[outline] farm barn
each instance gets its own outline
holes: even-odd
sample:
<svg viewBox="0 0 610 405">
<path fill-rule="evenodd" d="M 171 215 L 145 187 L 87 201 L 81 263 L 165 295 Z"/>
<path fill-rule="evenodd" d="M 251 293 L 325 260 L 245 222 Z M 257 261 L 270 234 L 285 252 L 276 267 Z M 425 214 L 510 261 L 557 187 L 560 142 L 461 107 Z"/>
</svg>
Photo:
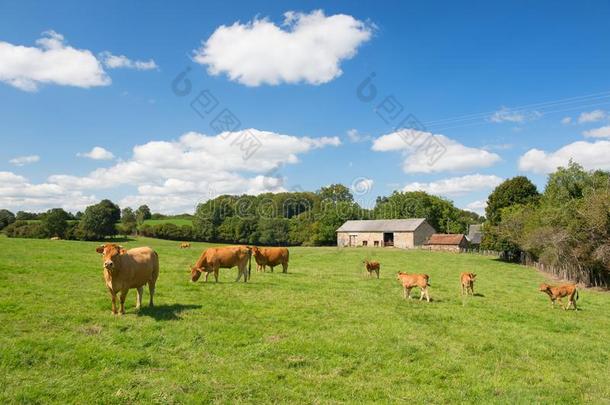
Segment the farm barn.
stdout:
<svg viewBox="0 0 610 405">
<path fill-rule="evenodd" d="M 475 225 L 473 224 L 468 226 L 468 233 L 466 236 L 466 238 L 471 246 L 473 246 L 473 245 L 478 247 L 481 243 L 482 237 L 482 226 L 481 224 L 477 224 Z"/>
<path fill-rule="evenodd" d="M 422 245 L 430 236 L 436 232 L 434 228 L 423 218 L 416 218 L 412 219 L 372 220 L 350 220 L 345 222 L 341 227 L 337 229 L 337 246 L 342 247 L 353 247 L 358 246 L 412 248 Z"/>
<path fill-rule="evenodd" d="M 464 249 L 468 247 L 468 242 L 464 234 L 433 234 L 424 245 L 424 247 L 430 250 L 438 250 L 459 252 L 461 248 Z"/>
</svg>

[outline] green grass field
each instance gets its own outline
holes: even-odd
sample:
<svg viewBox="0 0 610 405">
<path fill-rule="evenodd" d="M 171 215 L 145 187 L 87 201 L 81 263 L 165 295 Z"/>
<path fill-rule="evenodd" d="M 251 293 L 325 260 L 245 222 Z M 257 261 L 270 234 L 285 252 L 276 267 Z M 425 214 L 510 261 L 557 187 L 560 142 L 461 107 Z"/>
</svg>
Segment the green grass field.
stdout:
<svg viewBox="0 0 610 405">
<path fill-rule="evenodd" d="M 610 297 L 609 293 L 581 290 L 578 312 L 551 309 L 548 297 L 536 291 L 544 276 L 531 269 L 481 256 L 380 249 L 292 248 L 289 274 L 252 272 L 252 283 L 234 283 L 237 269 L 221 270 L 221 283 L 189 283 L 187 271 L 206 244 L 193 243 L 193 249 L 179 250 L 177 242 L 145 239 L 123 243 L 127 247 L 148 245 L 159 251 L 161 267 L 154 310 L 147 307 L 148 294 L 146 290 L 142 312 L 135 314 L 135 291 L 129 292 L 126 316 L 113 316 L 102 279 L 101 258 L 94 252 L 95 242 L 8 239 L 0 236 L 0 403 L 210 403 L 336 403 L 340 402 L 425 403 L 610 403 Z M 433 302 L 404 301 L 393 273 L 400 271 L 429 273 Z M 478 275 L 474 297 L 460 298 L 458 277 L 461 271 L 475 271 Z M 366 256 L 382 261 L 381 280 L 364 278 L 361 261 Z"/>
<path fill-rule="evenodd" d="M 188 225 L 192 225 L 192 221 L 191 219 L 179 218 L 171 218 L 167 219 L 149 219 L 144 221 L 145 226 L 146 225 L 152 225 L 150 226 L 168 223 L 170 223 L 174 224 L 178 226 Z"/>
</svg>

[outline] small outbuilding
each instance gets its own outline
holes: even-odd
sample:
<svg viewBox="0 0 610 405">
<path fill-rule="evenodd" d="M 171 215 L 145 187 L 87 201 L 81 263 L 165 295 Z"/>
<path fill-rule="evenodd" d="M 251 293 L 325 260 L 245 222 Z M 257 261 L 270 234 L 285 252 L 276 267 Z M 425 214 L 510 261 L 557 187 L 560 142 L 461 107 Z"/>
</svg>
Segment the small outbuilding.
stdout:
<svg viewBox="0 0 610 405">
<path fill-rule="evenodd" d="M 464 234 L 432 234 L 425 244 L 424 247 L 431 250 L 438 250 L 459 252 L 460 250 L 468 247 L 468 242 Z"/>
<path fill-rule="evenodd" d="M 481 244 L 482 236 L 482 225 L 480 224 L 472 224 L 474 225 L 469 225 L 468 232 L 469 233 L 465 236 L 471 246 L 478 246 Z"/>
<path fill-rule="evenodd" d="M 350 220 L 345 222 L 341 227 L 337 229 L 337 243 L 338 247 L 354 247 L 358 246 L 412 248 L 423 245 L 430 236 L 436 232 L 434 228 L 423 218 L 415 218 L 411 219 L 371 220 Z"/>
</svg>

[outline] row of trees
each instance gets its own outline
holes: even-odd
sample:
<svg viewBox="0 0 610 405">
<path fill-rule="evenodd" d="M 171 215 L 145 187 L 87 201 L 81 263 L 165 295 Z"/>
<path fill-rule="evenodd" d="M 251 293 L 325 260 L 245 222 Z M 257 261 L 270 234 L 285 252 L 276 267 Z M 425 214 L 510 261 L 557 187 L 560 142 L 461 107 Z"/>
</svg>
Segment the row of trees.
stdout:
<svg viewBox="0 0 610 405">
<path fill-rule="evenodd" d="M 314 192 L 300 192 L 236 196 L 224 195 L 199 205 L 196 210 L 194 221 L 194 236 L 199 239 L 236 243 L 293 245 L 332 245 L 336 243 L 336 229 L 347 220 L 361 219 L 426 218 L 440 232 L 465 233 L 469 224 L 480 223 L 481 219 L 477 214 L 456 208 L 450 201 L 422 192 L 394 192 L 391 196 L 378 198 L 374 209 L 366 209 L 359 206 L 348 188 L 339 184 L 334 184 Z"/>
<path fill-rule="evenodd" d="M 331 245 L 336 243 L 336 230 L 344 221 L 353 219 L 426 218 L 440 232 L 465 232 L 469 223 L 480 223 L 481 218 L 476 214 L 456 208 L 450 201 L 422 192 L 394 192 L 391 196 L 378 198 L 374 208 L 366 209 L 359 206 L 348 188 L 338 183 L 313 192 L 292 192 L 241 196 L 223 195 L 197 206 L 192 225 L 179 226 L 169 223 L 154 225 L 143 224 L 144 220 L 156 217 L 146 205 L 134 210 L 127 207 L 122 210 L 110 200 L 104 200 L 87 208 L 78 221 L 63 209 L 54 209 L 36 216 L 37 221 L 11 219 L 4 232 L 9 236 L 42 238 L 56 236 L 67 239 L 96 240 L 117 234 L 130 235 L 137 233 L 144 236 L 177 240 L 196 240 L 271 245 Z"/>
<path fill-rule="evenodd" d="M 489 197 L 486 212 L 485 232 L 482 243 L 482 248 L 503 251 L 507 259 L 535 261 L 551 268 L 562 269 L 562 275 L 589 285 L 610 285 L 610 173 L 603 171 L 586 171 L 578 164 L 571 162 L 568 167 L 560 168 L 549 176 L 544 192 L 540 194 L 533 183 L 524 177 L 517 177 L 506 181 L 495 189 Z"/>
</svg>

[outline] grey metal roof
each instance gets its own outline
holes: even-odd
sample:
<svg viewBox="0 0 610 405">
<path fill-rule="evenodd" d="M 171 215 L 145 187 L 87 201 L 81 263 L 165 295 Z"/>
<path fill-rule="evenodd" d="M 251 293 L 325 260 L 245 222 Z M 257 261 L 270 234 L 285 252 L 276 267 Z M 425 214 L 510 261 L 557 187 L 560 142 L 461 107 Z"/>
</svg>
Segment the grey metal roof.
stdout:
<svg viewBox="0 0 610 405">
<path fill-rule="evenodd" d="M 466 237 L 469 242 L 473 244 L 480 244 L 482 239 L 482 225 L 478 224 L 479 225 L 469 225 L 468 234 Z"/>
<path fill-rule="evenodd" d="M 414 231 L 425 221 L 425 218 L 415 218 L 411 219 L 402 219 L 380 220 L 350 220 L 345 222 L 341 227 L 337 229 L 337 232 L 407 232 Z"/>
</svg>

